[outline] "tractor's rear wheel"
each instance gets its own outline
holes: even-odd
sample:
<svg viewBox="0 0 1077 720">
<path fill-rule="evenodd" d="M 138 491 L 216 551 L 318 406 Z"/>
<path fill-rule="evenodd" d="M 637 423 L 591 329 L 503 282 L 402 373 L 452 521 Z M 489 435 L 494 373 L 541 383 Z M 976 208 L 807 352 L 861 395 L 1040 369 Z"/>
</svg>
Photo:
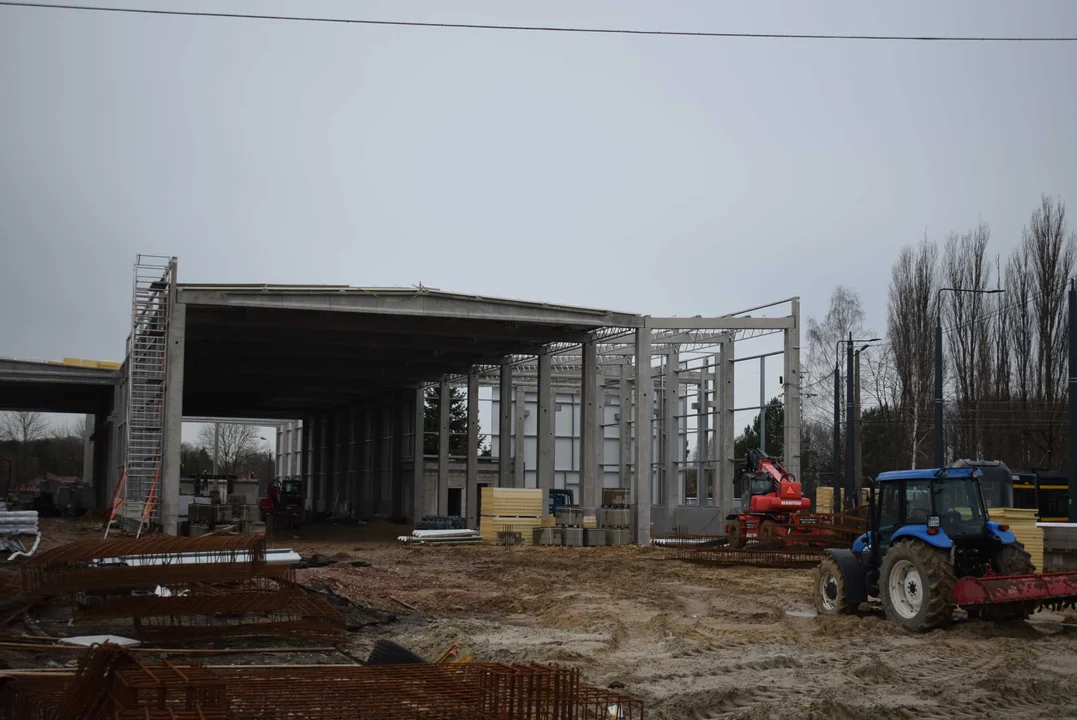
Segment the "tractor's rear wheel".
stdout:
<svg viewBox="0 0 1077 720">
<path fill-rule="evenodd" d="M 925 631 L 951 622 L 954 606 L 951 601 L 953 587 L 956 580 L 953 568 L 945 553 L 916 540 L 906 540 L 895 543 L 887 552 L 880 571 L 880 596 L 887 619 L 912 631 Z"/>
<path fill-rule="evenodd" d="M 849 602 L 846 595 L 844 578 L 837 562 L 831 555 L 821 561 L 815 572 L 815 586 L 814 601 L 817 611 L 823 615 L 853 614 L 857 609 L 858 605 Z"/>
<path fill-rule="evenodd" d="M 745 547 L 746 539 L 742 530 L 740 519 L 733 519 L 727 521 L 725 528 L 728 546 L 734 549 L 741 549 Z"/>
<path fill-rule="evenodd" d="M 1035 573 L 1035 569 L 1030 556 L 1019 542 L 1004 547 L 991 559 L 992 570 L 1001 575 L 1023 575 Z M 1035 603 L 1025 602 L 1021 603 L 1008 603 L 977 608 L 970 608 L 968 612 L 970 617 L 998 623 L 1023 622 L 1035 611 Z"/>
</svg>

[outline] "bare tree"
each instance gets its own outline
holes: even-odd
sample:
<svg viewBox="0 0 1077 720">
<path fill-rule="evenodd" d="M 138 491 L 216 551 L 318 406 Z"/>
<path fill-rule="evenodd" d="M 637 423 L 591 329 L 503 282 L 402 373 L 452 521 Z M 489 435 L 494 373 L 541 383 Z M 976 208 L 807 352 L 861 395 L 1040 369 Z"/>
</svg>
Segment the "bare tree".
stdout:
<svg viewBox="0 0 1077 720">
<path fill-rule="evenodd" d="M 219 427 L 219 433 L 215 440 L 215 432 L 214 425 L 203 425 L 198 432 L 198 442 L 213 458 L 216 451 L 216 462 L 219 474 L 236 474 L 240 466 L 258 451 L 259 428 L 251 425 L 227 423 L 221 423 Z"/>
<path fill-rule="evenodd" d="M 948 373 L 948 379 L 954 387 L 955 402 L 950 443 L 958 456 L 983 457 L 984 447 L 982 408 L 981 402 L 992 386 L 989 345 L 989 301 L 983 292 L 989 290 L 992 283 L 992 271 L 985 254 L 991 231 L 983 221 L 975 229 L 960 235 L 953 233 L 947 238 L 943 263 L 943 282 L 945 287 L 976 292 L 946 292 L 941 309 L 948 328 L 947 336 L 952 372 Z"/>
<path fill-rule="evenodd" d="M 858 338 L 869 332 L 863 326 L 865 317 L 859 293 L 840 285 L 832 293 L 827 313 L 821 321 L 809 316 L 807 338 L 809 348 L 807 365 L 812 381 L 810 385 L 811 395 L 804 403 L 807 416 L 815 419 L 830 418 L 834 388 L 833 373 L 838 358 L 836 345 L 839 340 L 847 339 L 850 331 Z"/>
<path fill-rule="evenodd" d="M 908 461 L 914 469 L 927 459 L 931 447 L 923 445 L 932 432 L 926 420 L 931 414 L 933 387 L 933 356 L 934 330 L 937 307 L 937 271 L 938 251 L 936 246 L 925 238 L 918 248 L 904 247 L 892 270 L 889 292 L 888 333 L 897 389 L 893 396 L 895 413 L 902 425 L 903 442 L 908 452 Z"/>
<path fill-rule="evenodd" d="M 39 412 L 27 411 L 4 412 L 0 417 L 0 439 L 25 444 L 45 437 L 48 425 L 43 415 Z"/>
</svg>

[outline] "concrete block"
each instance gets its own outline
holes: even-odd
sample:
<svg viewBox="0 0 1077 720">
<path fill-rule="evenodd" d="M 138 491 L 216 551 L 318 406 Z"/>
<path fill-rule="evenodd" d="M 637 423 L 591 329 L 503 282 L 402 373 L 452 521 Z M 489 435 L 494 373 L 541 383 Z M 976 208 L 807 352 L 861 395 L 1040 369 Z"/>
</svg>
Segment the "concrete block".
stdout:
<svg viewBox="0 0 1077 720">
<path fill-rule="evenodd" d="M 584 531 L 582 528 L 568 527 L 562 528 L 563 541 L 563 545 L 567 547 L 579 547 L 583 546 L 583 537 Z"/>
<path fill-rule="evenodd" d="M 570 506 L 566 505 L 557 507 L 555 513 L 557 525 L 564 527 L 580 527 L 583 525 L 584 511 L 580 506 Z"/>
<path fill-rule="evenodd" d="M 602 505 L 621 506 L 629 505 L 629 488 L 603 488 L 602 493 Z"/>
<path fill-rule="evenodd" d="M 628 529 L 606 529 L 606 544 L 612 546 L 621 546 L 631 544 L 631 531 Z"/>
<path fill-rule="evenodd" d="M 537 527 L 533 529 L 533 542 L 535 545 L 560 546 L 563 542 L 563 529 L 559 527 Z"/>
<path fill-rule="evenodd" d="M 592 529 L 584 529 L 584 544 L 588 547 L 592 547 L 605 546 L 607 543 L 607 530 L 598 528 Z"/>
<path fill-rule="evenodd" d="M 190 537 L 201 536 L 210 532 L 208 525 L 197 523 L 189 523 L 189 533 Z"/>
<path fill-rule="evenodd" d="M 599 526 L 606 528 L 625 528 L 629 527 L 630 521 L 630 510 L 626 508 L 608 508 L 604 507 L 599 509 Z"/>
</svg>

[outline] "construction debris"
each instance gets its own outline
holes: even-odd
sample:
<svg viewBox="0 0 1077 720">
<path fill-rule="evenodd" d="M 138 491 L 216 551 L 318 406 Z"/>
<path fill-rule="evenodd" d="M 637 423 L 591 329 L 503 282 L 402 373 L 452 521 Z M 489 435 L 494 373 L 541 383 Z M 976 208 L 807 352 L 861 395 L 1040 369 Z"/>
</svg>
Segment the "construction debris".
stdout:
<svg viewBox="0 0 1077 720">
<path fill-rule="evenodd" d="M 96 647 L 84 655 L 74 675 L 13 678 L 0 693 L 0 718 L 7 720 L 121 720 L 133 719 L 270 720 L 279 718 L 332 719 L 356 717 L 384 720 L 416 718 L 494 720 L 539 717 L 549 720 L 619 719 L 632 720 L 643 718 L 643 701 L 581 683 L 579 670 L 540 665 L 510 665 L 479 663 L 425 663 L 371 666 L 297 666 L 210 668 L 195 662 L 142 662 L 128 652 L 111 644 Z"/>
<path fill-rule="evenodd" d="M 15 511 L 0 510 L 0 540 L 5 548 L 11 552 L 7 560 L 11 561 L 20 556 L 32 556 L 40 543 L 39 519 L 37 510 Z M 22 536 L 32 536 L 31 548 L 27 548 Z"/>
</svg>

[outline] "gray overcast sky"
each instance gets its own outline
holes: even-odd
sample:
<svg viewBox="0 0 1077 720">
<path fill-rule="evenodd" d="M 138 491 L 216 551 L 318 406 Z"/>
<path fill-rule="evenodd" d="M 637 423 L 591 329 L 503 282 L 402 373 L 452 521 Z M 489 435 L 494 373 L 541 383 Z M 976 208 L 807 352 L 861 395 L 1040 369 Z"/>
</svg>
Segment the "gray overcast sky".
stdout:
<svg viewBox="0 0 1077 720">
<path fill-rule="evenodd" d="M 995 252 L 1009 252 L 1042 192 L 1062 196 L 1077 212 L 1076 44 L 970 44 L 702 39 L 426 29 L 145 16 L 0 7 L 0 355 L 53 359 L 68 356 L 120 360 L 128 328 L 132 262 L 137 252 L 176 254 L 181 281 L 427 285 L 448 289 L 657 314 L 718 314 L 798 293 L 805 315 L 821 314 L 834 283 L 844 282 L 863 294 L 871 325 L 884 330 L 888 271 L 901 245 L 989 221 Z M 1077 35 L 1077 3 L 1069 2 L 567 2 L 402 2 L 123 0 L 127 6 L 303 14 L 382 19 L 767 32 Z"/>
</svg>

